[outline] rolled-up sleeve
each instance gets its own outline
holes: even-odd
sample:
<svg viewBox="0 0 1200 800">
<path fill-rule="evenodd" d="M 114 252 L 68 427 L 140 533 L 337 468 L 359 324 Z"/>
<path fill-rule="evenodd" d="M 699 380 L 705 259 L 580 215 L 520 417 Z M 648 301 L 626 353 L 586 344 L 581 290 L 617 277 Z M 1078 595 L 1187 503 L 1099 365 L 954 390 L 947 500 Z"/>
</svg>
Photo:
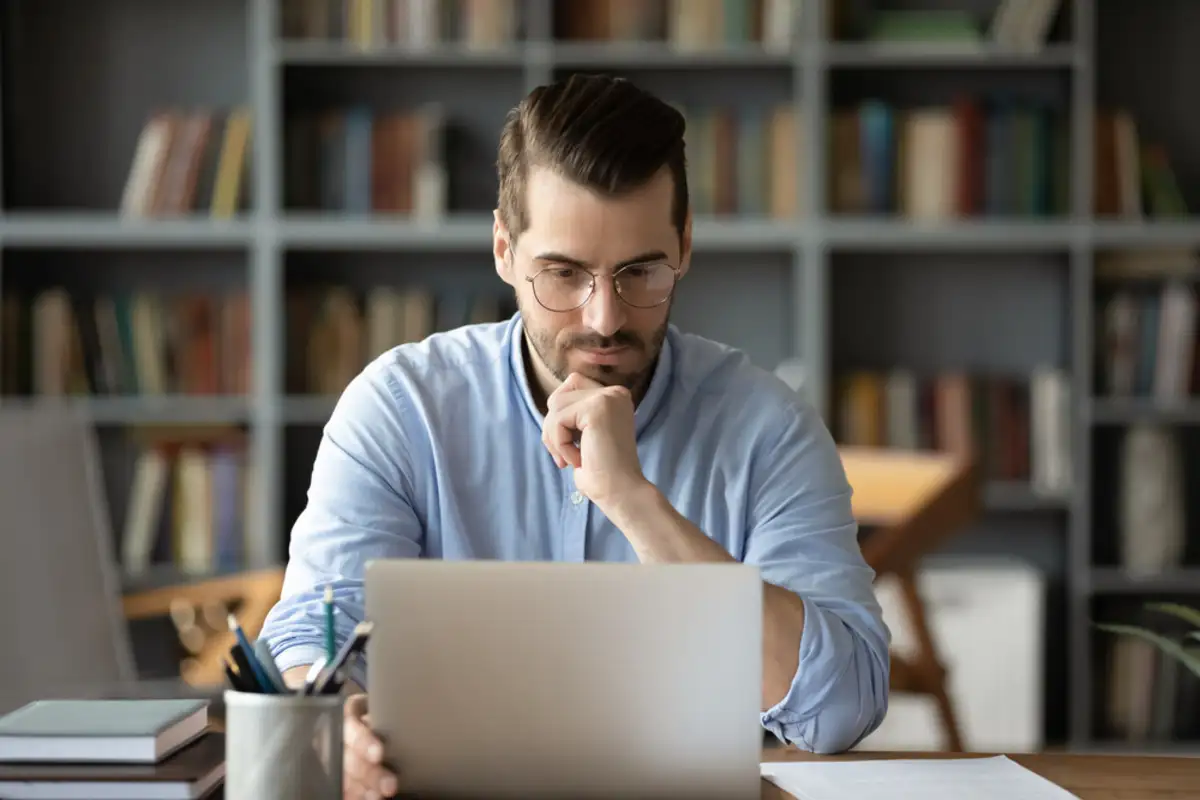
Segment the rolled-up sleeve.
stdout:
<svg viewBox="0 0 1200 800">
<path fill-rule="evenodd" d="M 325 652 L 323 602 L 325 587 L 332 586 L 334 594 L 336 643 L 339 648 L 365 616 L 364 567 L 372 558 L 420 557 L 424 531 L 412 501 L 410 446 L 403 431 L 400 400 L 380 362 L 368 366 L 347 386 L 324 429 L 312 470 L 306 505 L 291 530 L 288 561 L 281 598 L 268 615 L 261 633 L 281 671 L 310 664 Z M 352 675 L 365 687 L 365 670 L 360 661 Z"/>
<path fill-rule="evenodd" d="M 819 754 L 849 750 L 881 724 L 888 706 L 890 636 L 873 590 L 874 572 L 864 561 L 858 542 L 858 529 L 851 510 L 851 491 L 837 449 L 825 426 L 811 407 L 800 403 L 799 413 L 789 408 L 771 441 L 756 459 L 748 542 L 744 561 L 759 565 L 763 580 L 790 590 L 802 599 L 805 613 L 797 670 L 786 696 L 762 715 L 762 726 L 785 742 Z"/>
</svg>

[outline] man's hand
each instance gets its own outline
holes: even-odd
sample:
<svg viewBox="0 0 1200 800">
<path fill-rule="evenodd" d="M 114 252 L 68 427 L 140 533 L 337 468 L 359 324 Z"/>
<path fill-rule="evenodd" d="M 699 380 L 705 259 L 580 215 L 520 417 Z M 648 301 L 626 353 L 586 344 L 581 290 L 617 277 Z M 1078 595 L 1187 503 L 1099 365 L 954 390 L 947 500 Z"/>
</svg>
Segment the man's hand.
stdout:
<svg viewBox="0 0 1200 800">
<path fill-rule="evenodd" d="M 547 399 L 548 410 L 543 427 L 543 442 L 559 467 L 574 466 L 575 488 L 602 508 L 610 501 L 646 484 L 637 453 L 632 395 L 624 386 L 605 386 L 578 373 L 573 373 Z"/>
<path fill-rule="evenodd" d="M 398 790 L 397 776 L 383 765 L 383 744 L 370 728 L 367 713 L 367 694 L 356 694 L 347 698 L 344 709 L 343 800 L 361 800 L 367 798 L 394 797 Z"/>
</svg>

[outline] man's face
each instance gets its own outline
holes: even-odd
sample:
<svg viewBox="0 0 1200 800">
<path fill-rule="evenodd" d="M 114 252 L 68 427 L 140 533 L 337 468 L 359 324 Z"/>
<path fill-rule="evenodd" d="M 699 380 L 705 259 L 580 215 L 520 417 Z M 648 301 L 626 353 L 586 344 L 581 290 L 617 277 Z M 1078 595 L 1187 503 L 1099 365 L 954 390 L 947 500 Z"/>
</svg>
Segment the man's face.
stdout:
<svg viewBox="0 0 1200 800">
<path fill-rule="evenodd" d="M 675 278 L 659 265 L 670 265 L 681 278 L 689 263 L 690 225 L 682 247 L 671 219 L 673 184 L 669 173 L 665 170 L 638 191 L 619 198 L 602 197 L 546 169 L 534 168 L 528 175 L 525 199 L 528 225 L 515 244 L 497 220 L 494 230 L 494 250 L 498 274 L 513 286 L 528 336 L 543 371 L 559 382 L 575 371 L 606 385 L 624 385 L 636 393 L 644 387 L 665 337 L 671 301 L 647 308 L 634 307 L 617 293 L 611 276 L 625 268 L 622 286 L 633 287 L 653 274 L 657 292 L 669 287 Z M 538 298 L 559 309 L 574 303 L 553 301 L 548 287 L 576 282 L 585 296 L 589 272 L 595 278 L 594 289 L 584 305 L 570 310 L 548 310 Z M 626 296 L 637 301 L 631 289 Z"/>
</svg>

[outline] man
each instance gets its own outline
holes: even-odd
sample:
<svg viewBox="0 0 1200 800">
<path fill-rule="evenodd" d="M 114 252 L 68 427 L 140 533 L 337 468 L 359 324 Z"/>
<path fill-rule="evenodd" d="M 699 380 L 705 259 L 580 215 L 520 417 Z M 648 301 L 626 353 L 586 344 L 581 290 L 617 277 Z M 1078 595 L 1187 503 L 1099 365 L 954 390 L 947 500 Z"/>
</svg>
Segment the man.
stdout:
<svg viewBox="0 0 1200 800">
<path fill-rule="evenodd" d="M 397 557 L 684 562 L 739 560 L 759 565 L 764 579 L 763 726 L 785 741 L 818 752 L 846 750 L 881 723 L 887 704 L 889 635 L 872 591 L 873 573 L 861 558 L 845 475 L 831 437 L 814 411 L 780 381 L 730 348 L 676 330 L 668 321 L 675 289 L 690 267 L 692 227 L 684 165 L 684 119 L 671 107 L 623 80 L 580 76 L 533 91 L 506 120 L 499 149 L 499 201 L 492 232 L 495 271 L 514 291 L 519 311 L 510 322 L 465 327 L 395 348 L 376 359 L 348 386 L 325 429 L 313 471 L 307 506 L 295 524 L 283 596 L 263 631 L 281 668 L 296 682 L 322 650 L 321 599 L 326 584 L 335 588 L 339 641 L 363 615 L 363 566 L 370 558 Z M 365 722 L 366 698 L 360 694 L 347 701 L 346 783 L 348 796 L 387 796 L 397 789 L 397 776 L 381 766 L 382 749 Z"/>
</svg>

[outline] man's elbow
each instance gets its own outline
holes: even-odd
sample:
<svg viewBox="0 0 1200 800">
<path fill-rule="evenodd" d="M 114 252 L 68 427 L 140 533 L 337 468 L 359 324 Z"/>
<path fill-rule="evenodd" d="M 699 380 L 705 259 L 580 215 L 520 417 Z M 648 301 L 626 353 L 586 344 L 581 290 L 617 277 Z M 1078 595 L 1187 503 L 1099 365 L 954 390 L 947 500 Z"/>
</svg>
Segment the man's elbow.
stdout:
<svg viewBox="0 0 1200 800">
<path fill-rule="evenodd" d="M 842 753 L 852 749 L 879 727 L 886 713 L 887 698 L 885 692 L 882 697 L 863 696 L 853 708 L 833 706 L 826 707 L 810 719 L 793 723 L 780 722 L 767 726 L 784 744 L 821 755 L 830 755 Z"/>
<path fill-rule="evenodd" d="M 868 647 L 855 647 L 853 655 L 836 679 L 823 690 L 821 702 L 806 716 L 790 714 L 786 708 L 780 710 L 776 718 L 766 720 L 766 727 L 786 744 L 818 754 L 837 754 L 852 749 L 879 727 L 887 714 L 889 695 L 889 665 L 886 653 L 881 660 Z"/>
</svg>

